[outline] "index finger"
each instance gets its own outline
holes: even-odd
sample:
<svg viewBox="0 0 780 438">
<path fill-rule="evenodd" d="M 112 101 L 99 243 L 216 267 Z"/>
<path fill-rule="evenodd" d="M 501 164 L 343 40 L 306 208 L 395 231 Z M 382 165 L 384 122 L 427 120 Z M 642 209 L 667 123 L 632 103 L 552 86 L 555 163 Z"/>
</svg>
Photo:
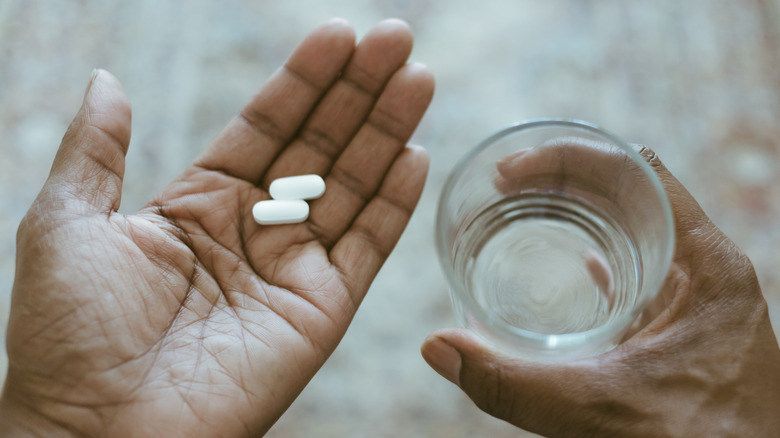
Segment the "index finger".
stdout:
<svg viewBox="0 0 780 438">
<path fill-rule="evenodd" d="M 645 196 L 653 196 L 647 192 L 652 186 L 639 186 L 632 184 L 643 171 L 639 164 L 625 151 L 608 143 L 577 137 L 559 137 L 547 141 L 535 147 L 519 151 L 500 160 L 496 165 L 498 176 L 495 181 L 497 188 L 505 193 L 542 184 L 563 191 L 571 190 L 575 186 L 618 202 L 630 197 Z"/>
</svg>

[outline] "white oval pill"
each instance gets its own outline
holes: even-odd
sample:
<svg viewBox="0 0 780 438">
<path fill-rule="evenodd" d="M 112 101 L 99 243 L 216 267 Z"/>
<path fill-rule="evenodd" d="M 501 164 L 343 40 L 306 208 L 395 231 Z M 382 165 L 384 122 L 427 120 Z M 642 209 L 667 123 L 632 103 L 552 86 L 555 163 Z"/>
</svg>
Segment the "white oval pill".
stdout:
<svg viewBox="0 0 780 438">
<path fill-rule="evenodd" d="M 321 197 L 325 190 L 325 181 L 318 175 L 312 173 L 307 175 L 303 175 L 280 178 L 273 181 L 270 185 L 269 190 L 271 197 L 277 200 L 302 199 L 315 199 Z"/>
<path fill-rule="evenodd" d="M 258 202 L 253 206 L 252 213 L 256 222 L 262 225 L 287 224 L 299 223 L 304 221 L 308 218 L 309 210 L 308 202 L 301 200 L 267 200 Z"/>
</svg>

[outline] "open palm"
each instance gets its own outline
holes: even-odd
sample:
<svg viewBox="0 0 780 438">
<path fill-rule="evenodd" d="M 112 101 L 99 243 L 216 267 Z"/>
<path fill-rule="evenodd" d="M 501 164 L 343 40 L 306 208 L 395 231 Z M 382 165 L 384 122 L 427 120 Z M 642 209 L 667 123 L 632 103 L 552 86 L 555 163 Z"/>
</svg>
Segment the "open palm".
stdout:
<svg viewBox="0 0 780 438">
<path fill-rule="evenodd" d="M 285 410 L 338 344 L 376 273 L 396 243 L 420 196 L 428 164 L 424 149 L 405 145 L 431 99 L 434 81 L 423 65 L 405 64 L 413 41 L 406 24 L 391 20 L 379 24 L 355 47 L 353 30 L 342 20 L 332 20 L 310 34 L 266 85 L 183 174 L 135 215 L 117 214 L 130 131 L 130 109 L 119 82 L 107 72 L 97 71 L 85 96 L 84 105 L 66 134 L 46 185 L 19 229 L 17 266 L 8 336 L 9 372 L 0 407 L 23 429 L 25 419 L 33 419 L 39 431 L 101 436 L 134 435 L 175 436 L 252 436 L 266 431 Z M 298 225 L 260 226 L 252 220 L 251 209 L 255 202 L 269 198 L 267 187 L 274 178 L 311 173 L 323 175 L 327 188 L 324 197 L 312 202 L 309 220 Z"/>
</svg>

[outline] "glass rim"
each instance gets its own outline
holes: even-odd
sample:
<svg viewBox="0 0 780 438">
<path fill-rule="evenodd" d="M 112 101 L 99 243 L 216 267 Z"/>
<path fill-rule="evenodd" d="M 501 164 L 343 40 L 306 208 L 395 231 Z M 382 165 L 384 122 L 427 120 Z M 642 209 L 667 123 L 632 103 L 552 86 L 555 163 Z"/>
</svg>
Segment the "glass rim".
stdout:
<svg viewBox="0 0 780 438">
<path fill-rule="evenodd" d="M 490 316 L 466 290 L 465 286 L 458 281 L 452 263 L 444 227 L 437 227 L 435 235 L 438 258 L 447 278 L 450 288 L 468 309 L 468 313 L 479 322 L 502 336 L 503 341 L 515 344 L 520 348 L 527 347 L 543 350 L 564 349 L 577 347 L 583 338 L 598 340 L 606 340 L 617 332 L 627 329 L 637 318 L 648 302 L 658 294 L 667 275 L 649 279 L 653 292 L 629 313 L 586 331 L 558 334 L 543 334 L 515 327 L 498 318 Z M 436 225 L 449 205 L 455 178 L 481 153 L 499 140 L 516 133 L 535 128 L 554 127 L 571 128 L 591 133 L 603 138 L 623 150 L 642 170 L 649 179 L 660 203 L 668 237 L 665 242 L 667 246 L 661 257 L 660 267 L 664 273 L 668 273 L 674 252 L 675 231 L 672 211 L 668 196 L 658 175 L 646 160 L 630 145 L 614 134 L 594 124 L 582 120 L 559 118 L 538 118 L 515 123 L 496 131 L 485 139 L 459 159 L 446 178 L 439 200 L 436 212 Z"/>
</svg>

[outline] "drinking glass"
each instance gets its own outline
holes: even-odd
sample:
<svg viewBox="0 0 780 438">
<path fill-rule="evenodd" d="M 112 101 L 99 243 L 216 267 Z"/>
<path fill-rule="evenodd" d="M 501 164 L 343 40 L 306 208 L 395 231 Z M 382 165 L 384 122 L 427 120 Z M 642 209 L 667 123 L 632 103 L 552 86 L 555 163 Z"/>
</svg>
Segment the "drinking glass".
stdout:
<svg viewBox="0 0 780 438">
<path fill-rule="evenodd" d="M 541 361 L 559 361 L 596 355 L 615 347 L 657 295 L 664 282 L 673 255 L 674 233 L 671 209 L 662 184 L 649 164 L 631 147 L 612 134 L 584 121 L 545 119 L 513 125 L 486 139 L 456 164 L 445 185 L 438 206 L 436 222 L 436 243 L 439 258 L 449 284 L 454 312 L 458 322 L 501 350 L 524 358 Z"/>
</svg>

